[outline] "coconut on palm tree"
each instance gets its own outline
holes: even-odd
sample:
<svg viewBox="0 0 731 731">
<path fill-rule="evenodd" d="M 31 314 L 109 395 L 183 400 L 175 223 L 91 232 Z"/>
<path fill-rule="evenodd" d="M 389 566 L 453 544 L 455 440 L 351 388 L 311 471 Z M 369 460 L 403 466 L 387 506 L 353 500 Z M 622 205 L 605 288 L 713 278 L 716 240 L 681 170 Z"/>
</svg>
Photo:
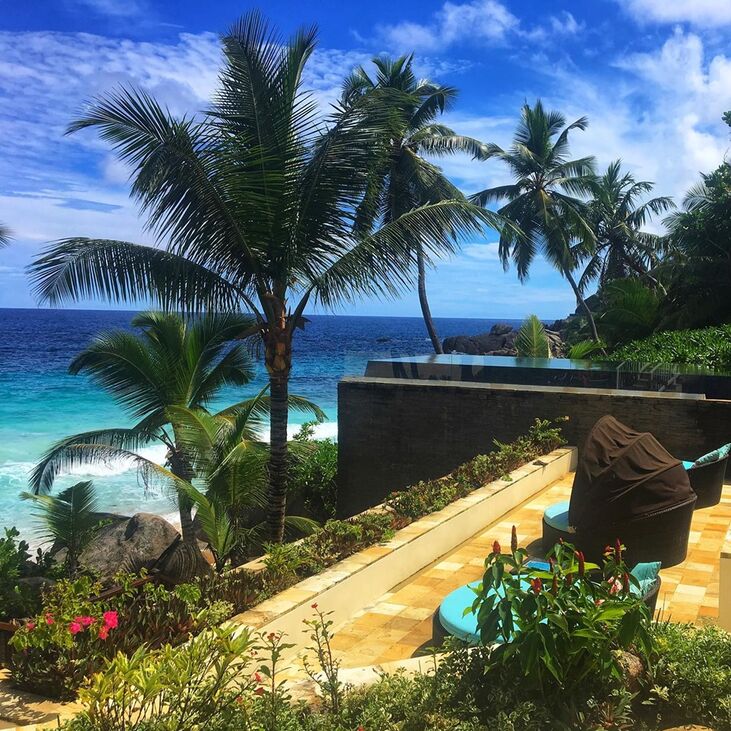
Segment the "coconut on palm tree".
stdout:
<svg viewBox="0 0 731 731">
<path fill-rule="evenodd" d="M 592 198 L 589 204 L 587 219 L 595 234 L 596 242 L 594 252 L 586 265 L 579 284 L 583 292 L 590 282 L 597 278 L 602 287 L 612 281 L 632 277 L 643 279 L 655 287 L 659 284 L 652 272 L 658 263 L 662 237 L 643 230 L 653 215 L 659 215 L 674 207 L 672 199 L 666 196 L 657 197 L 641 202 L 642 198 L 652 191 L 653 183 L 646 181 L 638 181 L 631 173 L 622 171 L 621 161 L 617 160 L 609 164 L 605 173 L 590 183 Z"/>
<path fill-rule="evenodd" d="M 518 228 L 502 227 L 499 244 L 499 252 L 504 265 L 513 259 L 521 282 L 527 278 L 531 264 L 540 251 L 571 285 L 579 307 L 585 312 L 595 342 L 599 340 L 593 315 L 582 294 L 574 275 L 577 265 L 592 252 L 595 244 L 595 236 L 587 216 L 587 204 L 580 196 L 590 195 L 594 166 L 594 157 L 570 159 L 568 137 L 571 130 L 585 130 L 589 121 L 583 117 L 567 125 L 564 115 L 555 111 L 546 111 L 539 99 L 534 106 L 524 105 L 521 111 L 521 118 L 510 148 L 506 150 L 495 144 L 487 144 L 479 156 L 483 159 L 497 158 L 506 164 L 513 178 L 513 183 L 483 190 L 471 198 L 481 206 L 502 201 L 508 201 L 497 211 Z"/>
<path fill-rule="evenodd" d="M 205 116 L 175 118 L 146 92 L 124 89 L 96 99 L 71 131 L 94 127 L 132 169 L 132 192 L 164 247 L 142 246 L 119 240 L 74 238 L 54 243 L 30 268 L 40 299 L 54 304 L 66 299 L 101 297 L 121 302 L 148 298 L 165 308 L 177 307 L 185 311 L 249 309 L 256 317 L 255 330 L 263 340 L 271 397 L 268 521 L 272 541 L 283 540 L 288 464 L 288 392 L 295 330 L 304 325 L 304 311 L 314 301 L 326 308 L 361 295 L 397 295 L 411 285 L 414 262 L 413 241 L 418 238 L 426 254 L 450 251 L 455 243 L 444 238 L 444 231 L 477 232 L 481 222 L 475 207 L 460 199 L 425 204 L 365 234 L 354 229 L 355 210 L 362 201 L 373 166 L 382 158 L 392 114 L 381 105 L 363 102 L 350 105 L 325 123 L 312 96 L 303 86 L 303 72 L 316 46 L 316 29 L 303 29 L 283 43 L 257 12 L 250 12 L 223 37 L 224 64 L 214 104 Z"/>
<path fill-rule="evenodd" d="M 240 314 L 207 314 L 189 322 L 177 313 L 144 312 L 136 316 L 131 323 L 139 332 L 118 330 L 102 333 L 69 365 L 71 374 L 86 373 L 112 396 L 136 423 L 132 427 L 104 429 L 77 434 L 61 440 L 46 453 L 31 474 L 30 483 L 34 493 L 44 493 L 50 490 L 57 475 L 72 468 L 117 459 L 135 464 L 147 479 L 160 475 L 157 465 L 137 453 L 141 447 L 159 444 L 166 448 L 166 467 L 176 478 L 188 482 L 194 477 L 193 464 L 180 443 L 179 426 L 171 417 L 171 408 L 206 409 L 225 386 L 240 386 L 249 383 L 253 376 L 252 360 L 244 342 L 231 342 L 251 325 L 251 317 Z M 192 504 L 186 492 L 177 492 L 182 537 L 187 544 L 196 545 L 191 510 Z"/>
<path fill-rule="evenodd" d="M 368 96 L 394 111 L 394 121 L 386 141 L 388 153 L 374 171 L 363 204 L 359 207 L 356 225 L 365 231 L 372 230 L 375 223 L 381 221 L 392 222 L 408 212 L 426 204 L 450 200 L 463 200 L 463 195 L 443 174 L 439 168 L 425 159 L 424 155 L 441 156 L 464 152 L 476 157 L 482 149 L 481 143 L 474 139 L 456 134 L 453 130 L 436 122 L 437 118 L 454 103 L 458 91 L 454 88 L 416 77 L 412 67 L 413 55 L 395 58 L 377 57 L 371 59 L 376 71 L 373 77 L 361 66 L 347 77 L 343 85 L 342 99 L 345 107 Z M 442 353 L 442 346 L 431 315 L 426 288 L 426 256 L 419 236 L 412 242 L 417 265 L 417 288 L 422 315 L 435 352 Z M 444 238 L 452 238 L 455 232 L 448 229 L 443 232 Z"/>
</svg>

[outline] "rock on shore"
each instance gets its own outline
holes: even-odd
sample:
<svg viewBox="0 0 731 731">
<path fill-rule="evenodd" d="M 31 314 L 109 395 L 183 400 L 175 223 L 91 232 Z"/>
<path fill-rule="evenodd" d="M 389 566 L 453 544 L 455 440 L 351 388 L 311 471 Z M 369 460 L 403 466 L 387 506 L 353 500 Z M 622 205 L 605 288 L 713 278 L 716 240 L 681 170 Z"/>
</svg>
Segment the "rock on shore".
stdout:
<svg viewBox="0 0 731 731">
<path fill-rule="evenodd" d="M 518 331 L 508 324 L 495 324 L 489 332 L 468 336 L 454 336 L 443 339 L 443 349 L 445 353 L 462 353 L 472 355 L 484 355 L 517 356 L 515 342 Z M 552 356 L 561 357 L 565 351 L 560 334 L 556 331 L 545 329 L 549 340 Z"/>
</svg>

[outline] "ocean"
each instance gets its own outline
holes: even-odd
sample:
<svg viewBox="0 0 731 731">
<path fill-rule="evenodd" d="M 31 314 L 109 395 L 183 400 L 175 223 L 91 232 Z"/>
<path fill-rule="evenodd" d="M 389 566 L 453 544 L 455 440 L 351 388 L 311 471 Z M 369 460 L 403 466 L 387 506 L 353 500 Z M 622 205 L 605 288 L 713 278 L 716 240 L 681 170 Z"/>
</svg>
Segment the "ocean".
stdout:
<svg viewBox="0 0 731 731">
<path fill-rule="evenodd" d="M 54 442 L 73 433 L 107 427 L 123 427 L 132 424 L 115 402 L 85 376 L 70 376 L 67 371 L 70 362 L 100 330 L 128 327 L 134 313 L 122 311 L 0 309 L 0 492 L 0 528 L 15 525 L 32 545 L 38 529 L 31 502 L 19 500 L 19 493 L 27 488 L 27 474 L 46 449 Z M 368 358 L 407 356 L 433 352 L 421 318 L 312 315 L 306 329 L 296 333 L 290 391 L 316 402 L 327 413 L 328 422 L 318 427 L 318 436 L 337 437 L 337 381 L 345 375 L 362 375 Z M 85 478 L 94 480 L 100 510 L 130 515 L 141 511 L 174 517 L 174 507 L 168 495 L 147 490 L 129 464 L 110 463 L 59 477 L 56 491 Z M 498 322 L 517 323 L 510 320 L 436 318 L 439 336 L 482 333 Z M 220 396 L 221 407 L 255 394 L 267 381 L 263 365 L 258 363 L 256 379 L 245 388 L 229 389 Z M 150 447 L 144 455 L 163 463 L 164 450 Z M 294 414 L 292 432 L 305 417 Z"/>
</svg>

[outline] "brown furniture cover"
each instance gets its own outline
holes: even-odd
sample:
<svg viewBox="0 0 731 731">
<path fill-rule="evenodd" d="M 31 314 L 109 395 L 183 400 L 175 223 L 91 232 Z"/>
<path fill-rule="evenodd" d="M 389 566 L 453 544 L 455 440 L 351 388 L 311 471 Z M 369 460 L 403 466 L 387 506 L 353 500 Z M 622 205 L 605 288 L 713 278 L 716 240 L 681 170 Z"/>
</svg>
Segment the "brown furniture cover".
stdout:
<svg viewBox="0 0 731 731">
<path fill-rule="evenodd" d="M 668 453 L 651 433 L 634 431 L 611 416 L 604 416 L 597 421 L 588 435 L 579 459 L 572 490 L 569 511 L 569 524 L 582 532 L 596 528 L 621 524 L 662 513 L 695 500 L 695 495 L 691 489 L 687 472 L 680 461 Z"/>
</svg>

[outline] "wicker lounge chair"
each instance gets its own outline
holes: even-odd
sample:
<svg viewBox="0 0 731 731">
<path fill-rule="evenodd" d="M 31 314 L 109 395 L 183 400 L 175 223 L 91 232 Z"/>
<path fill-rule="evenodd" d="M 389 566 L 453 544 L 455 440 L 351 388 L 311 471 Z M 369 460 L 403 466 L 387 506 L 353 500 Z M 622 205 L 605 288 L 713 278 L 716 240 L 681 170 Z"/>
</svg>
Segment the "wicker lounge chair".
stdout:
<svg viewBox="0 0 731 731">
<path fill-rule="evenodd" d="M 716 505 L 720 502 L 729 456 L 731 452 L 731 444 L 728 444 L 704 456 L 694 462 L 684 461 L 683 465 L 687 472 L 691 486 L 698 496 L 696 509 L 706 508 Z"/>
<path fill-rule="evenodd" d="M 550 506 L 544 514 L 543 528 L 544 548 L 548 548 L 560 538 L 575 544 L 593 561 L 599 560 L 606 545 L 612 545 L 618 537 L 627 548 L 626 560 L 631 565 L 643 562 L 661 561 L 668 568 L 685 560 L 693 510 L 698 498 L 691 489 L 688 475 L 681 462 L 670 455 L 651 434 L 633 431 L 610 416 L 601 418 L 590 431 L 581 453 L 568 510 L 565 505 Z"/>
</svg>

